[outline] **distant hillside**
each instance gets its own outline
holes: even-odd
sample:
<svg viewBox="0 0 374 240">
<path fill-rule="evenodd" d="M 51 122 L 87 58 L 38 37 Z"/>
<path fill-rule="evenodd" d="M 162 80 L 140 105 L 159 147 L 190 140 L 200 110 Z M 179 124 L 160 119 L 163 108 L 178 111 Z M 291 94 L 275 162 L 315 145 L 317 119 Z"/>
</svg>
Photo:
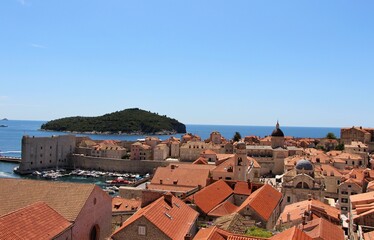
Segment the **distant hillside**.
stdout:
<svg viewBox="0 0 374 240">
<path fill-rule="evenodd" d="M 154 113 L 136 108 L 132 108 L 103 115 L 104 116 L 92 117 L 83 117 L 79 116 L 75 117 L 68 117 L 50 121 L 42 125 L 40 129 L 58 131 L 81 132 L 119 133 L 126 134 L 156 134 L 185 133 L 186 129 L 185 125 L 174 119 Z"/>
</svg>

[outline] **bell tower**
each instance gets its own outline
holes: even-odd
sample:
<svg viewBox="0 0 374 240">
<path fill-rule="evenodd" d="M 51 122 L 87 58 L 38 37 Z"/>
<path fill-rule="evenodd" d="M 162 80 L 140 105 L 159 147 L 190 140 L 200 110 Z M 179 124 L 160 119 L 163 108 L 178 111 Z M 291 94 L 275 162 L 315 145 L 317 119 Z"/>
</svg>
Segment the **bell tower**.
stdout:
<svg viewBox="0 0 374 240">
<path fill-rule="evenodd" d="M 236 152 L 234 158 L 235 156 L 235 162 L 233 170 L 234 176 L 234 180 L 247 181 L 248 177 L 248 170 L 249 164 L 247 158 L 246 144 L 243 142 L 238 142 L 236 145 Z"/>
</svg>

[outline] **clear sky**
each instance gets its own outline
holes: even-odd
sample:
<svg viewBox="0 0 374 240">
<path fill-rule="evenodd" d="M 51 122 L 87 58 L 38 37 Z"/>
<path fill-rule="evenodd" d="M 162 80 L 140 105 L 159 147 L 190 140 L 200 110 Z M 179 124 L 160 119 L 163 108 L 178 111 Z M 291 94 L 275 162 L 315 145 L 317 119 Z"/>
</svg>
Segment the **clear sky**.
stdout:
<svg viewBox="0 0 374 240">
<path fill-rule="evenodd" d="M 1 0 L 0 8 L 0 118 L 39 120 L 47 120 L 70 116 L 96 116 L 123 109 L 136 107 L 172 117 L 186 124 L 273 125 L 278 119 L 283 126 L 325 126 L 348 127 L 353 125 L 374 127 L 373 95 L 374 85 L 374 1 L 321 0 L 295 1 L 240 0 L 232 1 L 208 0 L 148 0 Z"/>
</svg>

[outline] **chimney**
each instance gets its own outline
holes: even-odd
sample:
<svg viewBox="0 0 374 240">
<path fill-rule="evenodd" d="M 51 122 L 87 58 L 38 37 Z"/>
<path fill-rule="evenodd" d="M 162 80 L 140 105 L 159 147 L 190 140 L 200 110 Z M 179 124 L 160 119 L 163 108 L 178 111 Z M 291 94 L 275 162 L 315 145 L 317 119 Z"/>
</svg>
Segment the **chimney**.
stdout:
<svg viewBox="0 0 374 240">
<path fill-rule="evenodd" d="M 290 223 L 291 221 L 290 216 L 290 212 L 288 212 L 287 215 L 287 223 Z"/>
<path fill-rule="evenodd" d="M 249 178 L 247 181 L 248 189 L 252 189 L 252 184 Z"/>
<path fill-rule="evenodd" d="M 308 194 L 308 201 L 311 201 L 312 199 L 312 195 L 310 194 Z"/>
<path fill-rule="evenodd" d="M 167 204 L 171 207 L 172 207 L 172 199 L 173 195 L 170 193 L 166 193 L 168 194 L 164 194 L 164 199 Z"/>
<path fill-rule="evenodd" d="M 171 164 L 171 169 L 174 170 L 175 169 L 175 165 L 173 164 Z"/>
<path fill-rule="evenodd" d="M 163 180 L 161 178 L 160 180 L 160 184 L 162 185 L 163 184 Z"/>
<path fill-rule="evenodd" d="M 184 240 L 192 240 L 193 239 L 191 234 L 189 233 L 187 233 L 184 238 Z"/>
</svg>

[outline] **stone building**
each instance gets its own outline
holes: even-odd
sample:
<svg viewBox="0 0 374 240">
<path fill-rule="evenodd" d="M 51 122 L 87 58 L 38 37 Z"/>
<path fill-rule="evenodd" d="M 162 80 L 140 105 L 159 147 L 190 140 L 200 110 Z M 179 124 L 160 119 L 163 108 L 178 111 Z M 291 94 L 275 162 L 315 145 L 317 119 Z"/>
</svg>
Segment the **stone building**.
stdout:
<svg viewBox="0 0 374 240">
<path fill-rule="evenodd" d="M 69 156 L 75 151 L 76 139 L 75 135 L 59 135 L 61 136 L 43 137 L 37 137 L 23 136 L 22 141 L 22 159 L 18 171 L 21 173 L 29 173 L 35 170 L 40 170 L 52 168 L 56 169 L 56 168 L 69 166 Z"/>
<path fill-rule="evenodd" d="M 364 193 L 350 196 L 350 205 L 349 210 L 350 216 L 349 220 L 350 222 L 349 227 L 350 225 L 349 232 L 349 239 L 360 239 L 364 233 L 372 231 L 372 226 L 374 226 L 374 192 L 367 192 L 369 193 Z"/>
<path fill-rule="evenodd" d="M 368 145 L 368 149 L 370 153 L 371 152 L 374 151 L 374 128 L 370 128 L 356 127 L 354 126 L 350 128 L 342 128 L 341 131 L 340 135 L 340 139 L 343 144 L 351 144 L 352 141 L 358 141 Z"/>
<path fill-rule="evenodd" d="M 196 222 L 199 214 L 179 199 L 170 194 L 166 194 L 147 206 L 139 210 L 132 216 L 123 223 L 123 225 L 112 234 L 112 239 L 116 240 L 125 239 L 142 240 L 153 239 L 157 239 L 161 240 L 165 239 L 169 240 L 174 239 L 185 239 L 185 237 L 190 237 L 190 240 L 196 234 L 197 230 Z"/>
<path fill-rule="evenodd" d="M 152 153 L 153 153 L 151 146 L 144 144 L 143 144 L 140 142 L 136 142 L 131 145 L 131 154 L 130 159 L 133 160 L 151 160 L 153 155 Z"/>
<path fill-rule="evenodd" d="M 196 160 L 200 156 L 201 152 L 202 152 L 209 149 L 214 151 L 217 153 L 221 153 L 221 145 L 217 145 L 210 143 L 206 143 L 202 141 L 190 141 L 182 144 L 180 148 L 180 161 L 185 161 L 192 162 Z"/>
<path fill-rule="evenodd" d="M 157 144 L 153 150 L 153 156 L 154 154 L 153 160 L 166 160 L 164 159 L 168 158 L 170 149 L 169 148 L 166 144 L 163 143 Z"/>
<path fill-rule="evenodd" d="M 284 159 L 290 156 L 303 153 L 303 149 L 292 146 L 285 146 L 285 139 L 283 131 L 280 129 L 279 122 L 277 122 L 276 127 L 272 132 L 270 140 L 269 145 L 247 145 L 246 147 L 248 156 L 255 158 L 261 167 L 260 175 L 264 175 L 269 174 L 271 175 L 276 174 L 282 174 L 284 171 Z"/>
<path fill-rule="evenodd" d="M 235 147 L 235 154 L 231 155 L 228 159 L 220 163 L 216 168 L 212 170 L 212 178 L 215 180 L 223 179 L 225 180 L 248 181 L 246 180 L 254 181 L 258 181 L 259 177 L 260 167 L 256 161 L 256 160 L 250 157 L 247 157 L 246 150 L 246 144 L 243 142 L 238 142 Z"/>
<path fill-rule="evenodd" d="M 103 240 L 110 236 L 111 232 L 111 199 L 108 194 L 104 192 L 101 188 L 93 184 L 84 184 L 49 181 L 14 179 L 10 179 L 0 178 L 0 211 L 0 217 L 4 216 L 10 213 L 21 209 L 36 203 L 43 202 L 68 221 L 71 225 L 71 233 L 68 239 L 85 240 L 93 239 L 98 240 Z M 46 218 L 52 221 L 51 215 Z M 20 218 L 26 218 L 21 215 Z M 34 237 L 30 239 L 39 239 Z"/>
<path fill-rule="evenodd" d="M 282 187 L 282 192 L 284 197 L 282 209 L 285 205 L 309 199 L 310 195 L 313 199 L 323 200 L 324 182 L 323 176 L 317 171 L 316 172 L 313 165 L 309 160 L 303 159 L 297 162 L 295 169 L 291 170 L 284 174 L 283 178 Z"/>
</svg>

